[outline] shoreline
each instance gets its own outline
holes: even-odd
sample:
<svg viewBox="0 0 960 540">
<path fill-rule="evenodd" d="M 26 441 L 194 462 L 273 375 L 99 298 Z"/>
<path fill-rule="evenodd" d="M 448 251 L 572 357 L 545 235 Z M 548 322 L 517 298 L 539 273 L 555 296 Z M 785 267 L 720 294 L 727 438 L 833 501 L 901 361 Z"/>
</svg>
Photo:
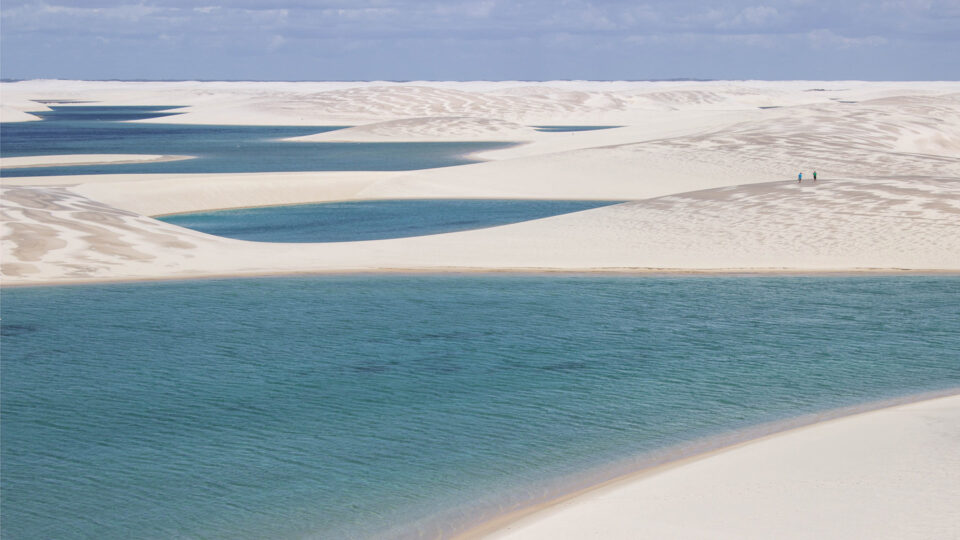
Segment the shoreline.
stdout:
<svg viewBox="0 0 960 540">
<path fill-rule="evenodd" d="M 569 490 L 518 507 L 501 514 L 469 523 L 450 537 L 457 540 L 495 539 L 512 533 L 510 528 L 548 519 L 564 513 L 560 506 L 577 504 L 591 496 L 639 484 L 661 474 L 674 471 L 768 441 L 782 440 L 785 436 L 807 432 L 819 428 L 909 406 L 935 403 L 941 400 L 960 397 L 960 386 L 865 403 L 773 421 L 710 436 L 647 453 L 641 456 L 598 468 L 593 475 L 594 480 L 573 480 L 568 482 Z"/>
<path fill-rule="evenodd" d="M 806 269 L 776 268 L 685 269 L 655 268 L 591 268 L 580 269 L 558 268 L 482 268 L 452 267 L 448 268 L 372 268 L 291 271 L 287 272 L 270 271 L 246 273 L 225 273 L 142 277 L 62 279 L 27 282 L 6 283 L 0 280 L 0 288 L 16 288 L 70 286 L 196 281 L 227 279 L 247 279 L 309 277 L 406 275 L 413 276 L 431 275 L 436 276 L 560 276 L 575 277 L 579 276 L 650 277 L 826 277 L 831 278 L 875 276 L 937 276 L 960 277 L 960 269 L 899 269 L 877 268 L 851 269 Z"/>
</svg>

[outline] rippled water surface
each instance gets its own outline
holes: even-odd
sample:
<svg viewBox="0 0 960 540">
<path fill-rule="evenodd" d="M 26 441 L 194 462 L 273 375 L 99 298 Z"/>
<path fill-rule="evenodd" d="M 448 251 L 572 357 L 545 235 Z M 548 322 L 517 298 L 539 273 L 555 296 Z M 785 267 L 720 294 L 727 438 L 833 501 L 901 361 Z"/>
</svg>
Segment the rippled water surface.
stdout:
<svg viewBox="0 0 960 540">
<path fill-rule="evenodd" d="M 448 199 L 408 200 L 382 200 L 279 206 L 170 215 L 158 219 L 176 225 L 215 235 L 244 240 L 270 242 L 337 242 L 395 238 L 453 232 L 514 223 L 610 205 L 614 201 Z"/>
<path fill-rule="evenodd" d="M 814 411 L 960 385 L 960 279 L 953 277 L 749 277 L 425 276 L 400 275 L 223 280 L 2 290 L 2 538 L 334 538 L 413 533 L 470 516 L 486 505 L 538 496 L 554 481 L 631 456 L 716 433 Z"/>
</svg>

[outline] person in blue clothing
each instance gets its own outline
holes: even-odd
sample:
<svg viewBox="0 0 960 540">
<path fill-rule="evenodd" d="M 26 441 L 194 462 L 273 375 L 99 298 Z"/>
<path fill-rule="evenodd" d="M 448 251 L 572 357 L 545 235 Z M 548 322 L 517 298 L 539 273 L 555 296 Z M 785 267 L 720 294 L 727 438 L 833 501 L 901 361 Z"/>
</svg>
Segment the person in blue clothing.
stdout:
<svg viewBox="0 0 960 540">
<path fill-rule="evenodd" d="M 802 181 L 802 173 L 801 171 L 798 175 L 798 183 L 801 183 Z"/>
</svg>

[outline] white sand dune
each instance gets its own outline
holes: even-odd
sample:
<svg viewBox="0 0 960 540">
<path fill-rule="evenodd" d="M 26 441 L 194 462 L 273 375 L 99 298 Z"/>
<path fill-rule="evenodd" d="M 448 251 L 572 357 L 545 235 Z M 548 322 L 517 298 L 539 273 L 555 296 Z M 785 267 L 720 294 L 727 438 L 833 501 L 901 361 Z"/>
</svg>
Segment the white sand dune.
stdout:
<svg viewBox="0 0 960 540">
<path fill-rule="evenodd" d="M 37 121 L 41 119 L 37 116 L 29 113 L 22 109 L 4 104 L 0 109 L 0 122 L 20 122 Z M 32 110 L 37 110 L 32 107 L 26 107 Z"/>
<path fill-rule="evenodd" d="M 960 530 L 960 409 L 960 396 L 952 396 L 884 409 L 816 424 L 636 475 L 547 507 L 483 537 L 501 540 L 578 538 L 608 540 L 646 538 L 669 539 L 842 539 L 861 538 L 901 540 L 911 539 L 956 538 Z"/>
<path fill-rule="evenodd" d="M 956 82 L 916 82 L 874 83 L 858 81 L 777 81 L 643 82 L 551 81 L 537 84 L 523 81 L 482 82 L 301 82 L 133 82 L 37 80 L 2 84 L 4 104 L 13 104 L 23 110 L 46 110 L 37 100 L 80 100 L 116 105 L 179 105 L 189 107 L 178 115 L 145 121 L 162 123 L 297 125 L 353 125 L 416 117 L 469 117 L 498 119 L 526 125 L 567 124 L 634 125 L 642 122 L 646 113 L 668 110 L 754 110 L 760 106 L 790 106 L 904 96 L 929 96 L 958 91 Z"/>
<path fill-rule="evenodd" d="M 394 177 L 399 173 L 388 171 L 307 172 L 203 174 L 161 175 L 85 175 L 82 184 L 71 187 L 71 191 L 86 197 L 147 216 L 151 216 L 218 209 L 362 199 L 361 192 L 380 182 Z M 32 185 L 63 185 L 64 177 L 33 178 L 23 182 Z"/>
<path fill-rule="evenodd" d="M 482 153 L 490 161 L 455 167 L 402 172 L 127 175 L 4 178 L 3 284 L 18 283 L 365 270 L 812 271 L 897 270 L 960 272 L 960 83 L 755 82 L 679 83 L 131 83 L 35 81 L 4 85 L 20 103 L 34 99 L 102 100 L 113 104 L 188 104 L 188 113 L 158 121 L 208 121 L 225 116 L 246 122 L 298 123 L 302 120 L 365 119 L 362 126 L 308 137 L 313 140 L 348 136 L 348 140 L 526 140 L 525 144 Z M 145 216 L 219 208 L 345 200 L 449 197 L 619 200 L 630 203 L 507 226 L 426 237 L 336 244 L 275 244 L 243 242 L 208 236 L 151 220 Z M 528 126 L 597 122 L 618 128 L 566 133 L 538 133 Z M 796 172 L 805 170 L 808 180 L 797 186 Z M 813 169 L 820 173 L 820 183 L 808 182 Z"/>
<path fill-rule="evenodd" d="M 272 244 L 228 240 L 181 229 L 74 194 L 68 188 L 12 187 L 4 189 L 5 243 L 3 270 L 5 283 L 86 279 L 126 279 L 238 274 L 243 275 L 316 271 L 393 270 L 678 270 L 833 270 L 902 269 L 925 270 L 960 269 L 960 186 L 954 179 L 830 180 L 813 186 L 783 182 L 707 190 L 638 201 L 517 224 L 464 232 L 401 239 L 325 244 Z M 347 193 L 357 185 L 346 182 L 340 187 Z"/>
<path fill-rule="evenodd" d="M 715 187 L 796 177 L 797 171 L 817 170 L 822 177 L 868 178 L 901 175 L 960 176 L 960 102 L 955 94 L 936 98 L 914 98 L 892 99 L 855 106 L 847 104 L 805 106 L 740 117 L 742 122 L 725 115 L 705 116 L 706 132 L 685 134 L 697 120 L 689 116 L 684 127 L 673 126 L 671 136 L 651 139 L 652 133 L 629 128 L 587 132 L 557 142 L 540 140 L 515 150 L 496 151 L 482 155 L 500 160 L 461 167 L 455 176 L 441 168 L 407 175 L 391 184 L 396 196 L 415 187 L 451 196 L 467 196 L 479 186 L 494 190 L 489 195 L 521 197 L 600 198 L 642 198 Z M 927 145 L 927 153 L 903 151 L 906 145 Z M 620 142 L 632 138 L 643 142 Z"/>
</svg>

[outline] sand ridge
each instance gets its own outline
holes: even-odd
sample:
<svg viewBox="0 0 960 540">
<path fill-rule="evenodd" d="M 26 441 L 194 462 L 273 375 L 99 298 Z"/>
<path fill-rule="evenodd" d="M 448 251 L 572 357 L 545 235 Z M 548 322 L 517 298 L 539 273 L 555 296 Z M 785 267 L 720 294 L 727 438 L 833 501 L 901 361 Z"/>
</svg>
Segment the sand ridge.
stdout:
<svg viewBox="0 0 960 540">
<path fill-rule="evenodd" d="M 858 81 L 558 81 L 536 82 L 519 81 L 303 82 L 138 82 L 35 80 L 2 84 L 4 107 L 12 111 L 46 110 L 43 100 L 87 101 L 113 105 L 179 105 L 189 107 L 177 115 L 140 121 L 155 123 L 298 125 L 354 125 L 416 117 L 469 117 L 498 119 L 527 125 L 554 124 L 591 124 L 614 125 L 642 123 L 645 113 L 660 111 L 697 110 L 701 111 L 724 110 L 750 111 L 762 107 L 778 107 L 907 96 L 928 96 L 958 91 L 955 82 L 916 82 L 874 83 Z"/>
<path fill-rule="evenodd" d="M 787 181 L 732 188 L 720 188 L 631 202 L 511 225 L 471 231 L 389 240 L 320 244 L 278 244 L 236 241 L 197 233 L 99 203 L 64 188 L 4 187 L 5 242 L 4 277 L 5 283 L 89 279 L 123 279 L 237 274 L 245 275 L 316 271 L 431 270 L 597 270 L 624 269 L 751 270 L 960 269 L 960 186 L 950 178 L 916 180 L 832 180 L 804 186 Z M 22 253 L 36 241 L 37 228 L 43 228 L 45 237 L 67 243 L 33 248 L 29 258 Z"/>
</svg>

